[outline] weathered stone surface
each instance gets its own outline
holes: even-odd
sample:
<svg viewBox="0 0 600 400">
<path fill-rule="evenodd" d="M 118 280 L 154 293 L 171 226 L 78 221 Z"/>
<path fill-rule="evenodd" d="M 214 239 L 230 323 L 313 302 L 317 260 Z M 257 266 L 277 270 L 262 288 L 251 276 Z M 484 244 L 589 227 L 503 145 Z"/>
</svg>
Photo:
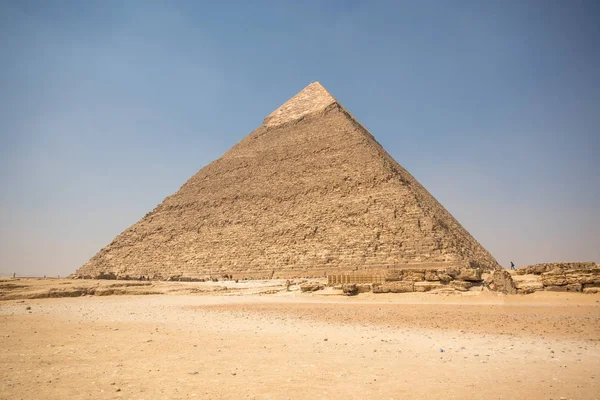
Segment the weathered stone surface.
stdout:
<svg viewBox="0 0 600 400">
<path fill-rule="evenodd" d="M 404 274 L 402 270 L 391 270 L 386 273 L 386 275 L 385 280 L 389 282 L 398 281 L 404 280 L 403 279 Z"/>
<path fill-rule="evenodd" d="M 324 286 L 318 283 L 308 283 L 300 285 L 300 288 L 302 292 L 310 292 L 319 290 L 323 289 Z"/>
<path fill-rule="evenodd" d="M 387 272 L 386 277 L 386 281 L 411 281 L 416 282 L 424 280 L 425 272 L 427 270 L 418 268 L 417 269 L 411 268 L 404 269 L 396 270 L 391 270 Z"/>
<path fill-rule="evenodd" d="M 564 274 L 564 270 L 560 268 L 555 268 L 545 273 L 547 275 L 562 275 Z"/>
<path fill-rule="evenodd" d="M 273 127 L 298 120 L 305 116 L 322 110 L 336 103 L 336 99 L 318 82 L 313 82 L 265 118 L 263 122 L 265 127 Z"/>
<path fill-rule="evenodd" d="M 517 293 L 522 294 L 534 293 L 532 292 L 544 290 L 544 286 L 541 279 L 540 275 L 532 275 L 513 275 L 512 277 L 514 284 L 517 289 Z"/>
<path fill-rule="evenodd" d="M 595 265 L 590 267 L 591 263 L 551 263 L 537 265 L 527 269 L 531 273 L 526 275 L 518 270 L 513 277 L 519 293 L 529 293 L 540 290 L 540 284 L 544 290 L 553 291 L 585 292 L 586 286 L 591 285 L 600 284 L 600 268 Z"/>
<path fill-rule="evenodd" d="M 565 292 L 567 291 L 567 287 L 566 285 L 564 286 L 545 286 L 544 290 L 547 291 L 561 292 Z"/>
<path fill-rule="evenodd" d="M 344 295 L 351 296 L 357 295 L 359 293 L 359 289 L 356 284 L 345 284 L 343 285 L 342 286 L 342 290 Z"/>
<path fill-rule="evenodd" d="M 403 280 L 406 281 L 411 281 L 416 282 L 423 281 L 424 279 L 424 274 L 425 274 L 424 270 L 408 270 L 404 275 Z"/>
<path fill-rule="evenodd" d="M 394 282 L 387 282 L 379 284 L 373 284 L 373 293 L 397 293 L 414 292 L 414 287 L 415 283 L 411 281 L 398 281 Z"/>
<path fill-rule="evenodd" d="M 548 272 L 550 273 L 543 273 L 541 276 L 542 282 L 544 286 L 560 286 L 565 285 L 568 283 L 566 277 L 561 273 L 562 274 L 557 274 L 553 272 Z"/>
<path fill-rule="evenodd" d="M 318 83 L 313 83 L 266 118 L 264 124 L 233 147 L 220 158 L 201 169 L 178 190 L 140 220 L 122 233 L 78 270 L 77 274 L 95 276 L 102 272 L 123 276 L 178 276 L 199 278 L 233 275 L 237 278 L 314 277 L 332 273 L 392 268 L 396 266 L 454 262 L 481 266 L 486 270 L 499 268 L 495 259 L 401 166 L 388 154 L 367 130 Z"/>
<path fill-rule="evenodd" d="M 584 292 L 582 293 L 591 294 L 600 293 L 600 287 L 584 287 L 582 291 Z"/>
<path fill-rule="evenodd" d="M 437 275 L 438 275 L 439 280 L 446 283 L 452 281 L 454 278 L 444 271 L 438 271 Z"/>
<path fill-rule="evenodd" d="M 423 282 L 415 282 L 414 285 L 414 291 L 417 292 L 427 292 L 429 291 L 447 287 L 448 286 L 443 284 L 438 281 L 425 281 Z"/>
<path fill-rule="evenodd" d="M 449 282 L 455 279 L 459 276 L 460 272 L 460 269 L 456 268 L 441 268 L 437 270 L 437 274 L 440 279 L 440 281 L 445 282 Z"/>
<path fill-rule="evenodd" d="M 531 274 L 535 274 L 539 275 L 556 269 L 565 270 L 577 270 L 597 268 L 597 264 L 593 262 L 565 262 L 563 263 L 551 263 L 537 264 L 517 269 L 516 273 L 520 275 Z"/>
<path fill-rule="evenodd" d="M 424 277 L 426 281 L 440 281 L 440 279 L 438 275 L 437 276 L 437 271 L 431 270 L 426 270 L 425 273 Z"/>
<path fill-rule="evenodd" d="M 462 270 L 461 268 L 458 278 L 459 279 L 466 281 L 478 282 L 482 280 L 481 278 L 482 272 L 480 269 L 476 268 L 463 268 Z"/>
<path fill-rule="evenodd" d="M 116 280 L 117 278 L 117 277 L 114 272 L 109 272 L 107 273 L 103 271 L 94 277 L 96 279 L 113 280 Z"/>
<path fill-rule="evenodd" d="M 582 290 L 582 285 L 578 283 L 574 284 L 567 284 L 566 287 L 567 291 L 572 292 L 581 292 Z"/>
<path fill-rule="evenodd" d="M 372 290 L 372 285 L 370 284 L 357 284 L 358 293 L 364 293 L 371 292 Z"/>
<path fill-rule="evenodd" d="M 469 289 L 469 291 L 489 291 L 489 287 L 488 287 L 481 282 L 472 282 L 471 281 L 472 285 Z"/>
<path fill-rule="evenodd" d="M 570 270 L 565 272 L 565 278 L 568 284 L 577 284 L 575 283 L 584 284 L 592 284 L 596 283 L 600 284 L 600 269 L 593 269 L 589 270 L 581 270 L 583 271 Z"/>
<path fill-rule="evenodd" d="M 517 294 L 517 289 L 511 275 L 508 271 L 504 270 L 496 270 L 491 272 L 484 283 L 490 290 L 497 291 L 507 294 Z"/>
<path fill-rule="evenodd" d="M 466 291 L 473 286 L 473 283 L 468 281 L 455 280 L 451 282 L 450 281 L 450 285 L 457 290 L 462 291 Z"/>
</svg>

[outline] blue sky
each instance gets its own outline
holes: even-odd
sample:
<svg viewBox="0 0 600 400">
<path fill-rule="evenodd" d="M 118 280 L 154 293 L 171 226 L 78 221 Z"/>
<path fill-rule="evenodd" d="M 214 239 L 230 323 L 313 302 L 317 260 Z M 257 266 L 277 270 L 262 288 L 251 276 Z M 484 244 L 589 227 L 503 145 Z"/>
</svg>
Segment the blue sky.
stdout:
<svg viewBox="0 0 600 400">
<path fill-rule="evenodd" d="M 43 275 L 70 274 L 116 236 L 180 187 L 196 171 L 219 156 L 262 123 L 264 117 L 313 80 L 318 80 L 371 131 L 388 152 L 404 166 L 503 264 L 525 265 L 539 262 L 600 259 L 600 3 L 593 1 L 332 1 L 312 2 L 96 1 L 47 1 L 3 0 L 0 11 L 0 272 Z"/>
</svg>

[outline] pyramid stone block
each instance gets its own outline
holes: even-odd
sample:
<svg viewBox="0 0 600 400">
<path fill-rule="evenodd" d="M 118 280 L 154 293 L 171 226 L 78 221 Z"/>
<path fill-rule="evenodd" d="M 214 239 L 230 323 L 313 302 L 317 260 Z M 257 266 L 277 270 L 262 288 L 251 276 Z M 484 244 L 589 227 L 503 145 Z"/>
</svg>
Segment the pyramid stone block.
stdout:
<svg viewBox="0 0 600 400">
<path fill-rule="evenodd" d="M 391 269 L 413 268 L 434 269 L 449 267 L 475 266 L 487 270 L 500 268 L 496 261 L 425 188 L 389 155 L 367 130 L 318 82 L 314 82 L 268 116 L 262 125 L 234 146 L 220 158 L 201 169 L 178 190 L 140 220 L 119 235 L 77 271 L 78 275 L 96 276 L 104 272 L 118 275 L 161 277 L 177 276 L 198 277 L 229 275 L 236 277 L 265 277 L 320 276 L 350 271 L 384 272 Z"/>
</svg>

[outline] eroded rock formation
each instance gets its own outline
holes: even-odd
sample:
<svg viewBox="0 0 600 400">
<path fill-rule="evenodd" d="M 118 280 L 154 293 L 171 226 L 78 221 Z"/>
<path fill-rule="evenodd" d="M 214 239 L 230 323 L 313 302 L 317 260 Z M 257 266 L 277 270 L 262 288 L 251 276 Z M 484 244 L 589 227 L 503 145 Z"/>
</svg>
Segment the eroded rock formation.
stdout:
<svg viewBox="0 0 600 400">
<path fill-rule="evenodd" d="M 564 291 L 573 292 L 596 293 L 600 292 L 600 266 L 592 262 L 572 262 L 568 263 L 556 263 L 538 264 L 518 269 L 513 276 L 513 279 L 518 292 L 524 294 L 542 290 L 551 291 Z"/>
</svg>

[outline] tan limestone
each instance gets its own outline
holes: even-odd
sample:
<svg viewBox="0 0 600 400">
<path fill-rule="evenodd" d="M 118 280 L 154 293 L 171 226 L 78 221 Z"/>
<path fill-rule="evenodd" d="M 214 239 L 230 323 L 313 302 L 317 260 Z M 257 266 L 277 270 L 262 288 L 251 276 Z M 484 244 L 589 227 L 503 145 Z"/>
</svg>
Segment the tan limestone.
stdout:
<svg viewBox="0 0 600 400">
<path fill-rule="evenodd" d="M 96 276 L 106 274 L 153 277 L 166 279 L 171 276 L 205 278 L 233 275 L 235 279 L 252 278 L 319 277 L 331 274 L 410 268 L 436 269 L 453 265 L 461 268 L 466 264 L 488 270 L 500 268 L 496 261 L 423 186 L 388 154 L 367 130 L 334 99 L 319 83 L 315 82 L 267 117 L 264 124 L 237 144 L 220 158 L 201 169 L 180 188 L 138 222 L 124 231 L 77 271 L 77 275 Z"/>
</svg>

